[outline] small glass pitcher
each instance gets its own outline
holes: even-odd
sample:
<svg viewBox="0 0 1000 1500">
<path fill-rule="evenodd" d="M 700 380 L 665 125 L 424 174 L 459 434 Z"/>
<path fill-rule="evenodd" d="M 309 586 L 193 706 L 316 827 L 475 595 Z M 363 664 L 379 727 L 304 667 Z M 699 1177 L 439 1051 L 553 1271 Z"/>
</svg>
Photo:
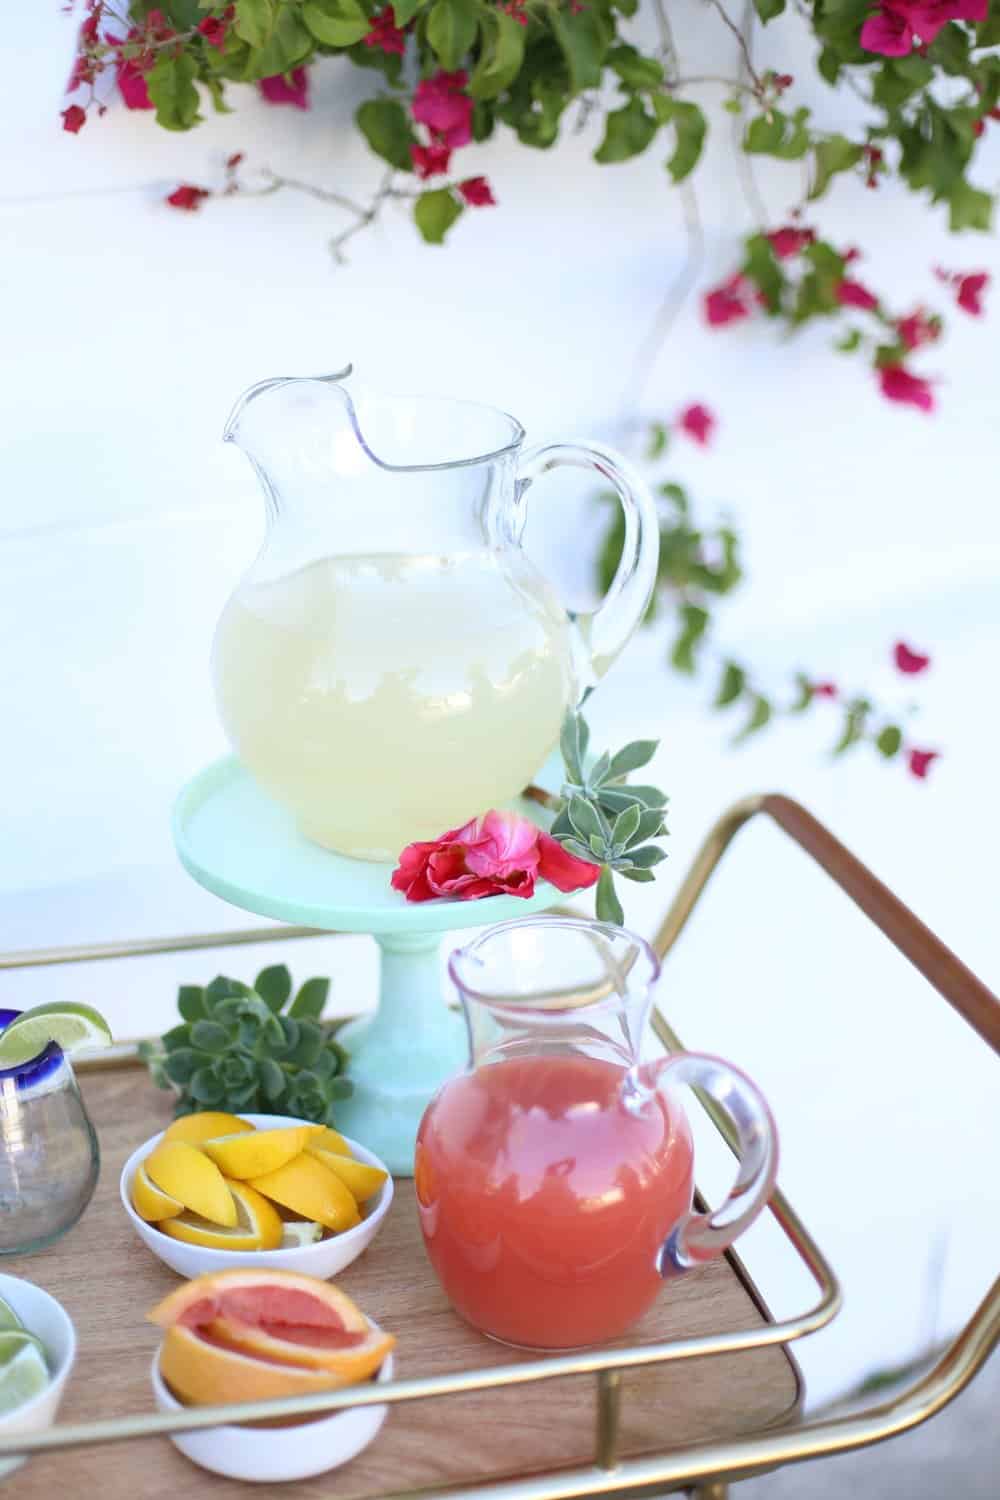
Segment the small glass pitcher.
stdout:
<svg viewBox="0 0 1000 1500">
<path fill-rule="evenodd" d="M 414 840 L 430 839 L 518 796 L 558 743 L 563 717 L 614 660 L 645 613 L 655 581 L 659 541 L 655 504 L 644 482 L 625 460 L 604 446 L 564 444 L 524 449 L 522 425 L 504 412 L 457 399 L 376 397 L 358 385 L 349 368 L 325 377 L 272 379 L 247 390 L 230 416 L 224 436 L 248 454 L 266 495 L 268 524 L 265 545 L 221 614 L 212 652 L 219 717 L 239 758 L 266 792 L 293 814 L 306 837 L 351 857 L 390 860 Z M 570 616 L 522 547 L 528 488 L 546 472 L 564 464 L 588 471 L 617 492 L 624 512 L 622 557 L 608 594 L 595 613 Z"/>
<path fill-rule="evenodd" d="M 37 1057 L 16 1067 L 0 1070 L 0 1255 L 20 1254 L 40 1249 L 56 1240 L 77 1222 L 89 1202 L 98 1181 L 100 1158 L 97 1138 L 75 1080 L 71 1064 L 59 1046 L 52 1041 Z M 0 1032 L 21 1013 L 15 1010 L 0 1009 Z"/>
<path fill-rule="evenodd" d="M 444 1085 L 423 1115 L 416 1148 L 415 1181 L 421 1225 L 430 1260 L 455 1310 L 482 1332 L 512 1345 L 553 1350 L 604 1342 L 621 1334 L 651 1306 L 663 1282 L 723 1252 L 762 1211 L 774 1186 L 778 1149 L 774 1120 L 756 1086 L 735 1067 L 712 1056 L 685 1052 L 641 1063 L 640 1049 L 660 962 L 644 940 L 618 927 L 586 920 L 539 917 L 501 923 L 452 955 L 449 970 L 463 1002 L 470 1040 L 470 1068 Z M 722 1206 L 706 1214 L 692 1211 L 694 1146 L 677 1087 L 698 1086 L 723 1107 L 736 1130 L 739 1162 L 735 1183 Z"/>
</svg>

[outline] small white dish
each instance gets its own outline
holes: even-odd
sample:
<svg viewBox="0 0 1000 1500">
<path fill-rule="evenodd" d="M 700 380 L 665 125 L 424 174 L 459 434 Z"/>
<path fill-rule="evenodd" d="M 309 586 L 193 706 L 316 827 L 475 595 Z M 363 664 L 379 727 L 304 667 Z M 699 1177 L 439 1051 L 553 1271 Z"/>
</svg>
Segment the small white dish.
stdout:
<svg viewBox="0 0 1000 1500">
<path fill-rule="evenodd" d="M 388 1175 L 378 1192 L 364 1207 L 362 1222 L 353 1228 L 310 1245 L 288 1249 L 249 1251 L 232 1251 L 191 1245 L 174 1239 L 140 1218 L 130 1202 L 130 1185 L 137 1167 L 162 1140 L 162 1131 L 142 1144 L 126 1161 L 120 1179 L 121 1202 L 138 1235 L 157 1256 L 180 1275 L 187 1278 L 224 1269 L 243 1268 L 279 1268 L 328 1279 L 341 1271 L 365 1250 L 378 1232 L 392 1203 L 394 1190 L 392 1176 Z M 261 1130 L 306 1123 L 293 1117 L 247 1113 L 239 1116 Z M 376 1155 L 348 1137 L 344 1137 L 357 1160 L 385 1171 L 385 1165 Z"/>
<path fill-rule="evenodd" d="M 290 1481 L 312 1477 L 347 1463 L 371 1443 L 383 1425 L 389 1408 L 385 1405 L 368 1405 L 339 1411 L 288 1426 L 278 1427 L 222 1426 L 169 1435 L 172 1442 L 189 1460 L 212 1472 L 236 1479 L 261 1483 Z M 152 1360 L 151 1379 L 156 1406 L 161 1413 L 188 1410 L 169 1390 L 159 1372 L 159 1349 Z M 389 1354 L 374 1379 L 379 1385 L 392 1381 L 394 1366 L 393 1354 Z"/>
<path fill-rule="evenodd" d="M 35 1335 L 44 1347 L 51 1377 L 48 1385 L 33 1398 L 0 1417 L 0 1437 L 6 1439 L 15 1435 L 34 1433 L 52 1426 L 76 1355 L 76 1336 L 73 1322 L 60 1303 L 39 1287 L 26 1280 L 0 1273 L 0 1296 L 15 1312 L 27 1331 Z M 7 1476 L 26 1461 L 28 1455 L 0 1458 L 0 1478 Z"/>
</svg>

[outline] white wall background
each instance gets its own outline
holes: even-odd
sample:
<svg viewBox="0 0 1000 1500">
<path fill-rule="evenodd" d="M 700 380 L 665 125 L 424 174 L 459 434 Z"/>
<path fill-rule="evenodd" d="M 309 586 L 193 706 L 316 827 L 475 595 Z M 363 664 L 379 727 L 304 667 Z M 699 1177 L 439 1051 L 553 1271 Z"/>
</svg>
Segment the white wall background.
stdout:
<svg viewBox="0 0 1000 1500">
<path fill-rule="evenodd" d="M 586 434 L 623 439 L 621 398 L 637 347 L 685 254 L 680 212 L 658 158 L 602 170 L 589 163 L 593 131 L 537 157 L 506 143 L 467 150 L 462 168 L 488 173 L 502 207 L 467 213 L 445 250 L 423 248 L 401 210 L 354 243 L 348 268 L 332 267 L 324 239 L 344 222 L 301 196 L 216 203 L 189 217 L 161 203 L 178 180 L 214 183 L 229 152 L 363 196 L 379 172 L 347 127 L 365 80 L 334 63 L 315 70 L 311 113 L 265 107 L 247 90 L 237 109 L 180 138 L 118 108 L 74 138 L 59 131 L 58 111 L 74 30 L 55 4 L 10 8 L 3 104 L 0 426 L 0 948 L 240 925 L 241 917 L 190 885 L 173 863 L 166 816 L 180 782 L 223 748 L 207 685 L 207 644 L 222 601 L 259 540 L 261 514 L 248 469 L 217 441 L 231 399 L 259 377 L 330 369 L 351 358 L 377 384 L 470 396 L 515 410 L 534 438 Z M 702 706 L 707 693 L 666 675 L 661 638 L 637 641 L 593 704 L 601 730 L 662 735 L 656 777 L 672 792 L 672 859 L 662 882 L 634 893 L 630 921 L 650 931 L 707 825 L 736 796 L 774 786 L 802 799 L 986 978 L 996 980 L 996 662 L 998 658 L 995 333 L 955 311 L 947 343 L 921 363 L 942 375 L 935 418 L 886 405 L 856 361 L 831 357 L 822 332 L 781 345 L 759 328 L 706 334 L 692 300 L 659 358 L 644 401 L 651 416 L 702 398 L 720 414 L 718 439 L 706 455 L 677 443 L 675 471 L 709 507 L 730 508 L 746 532 L 753 585 L 726 612 L 722 637 L 777 687 L 797 664 L 895 704 L 911 696 L 887 663 L 897 635 L 934 652 L 914 737 L 946 752 L 925 786 L 863 753 L 833 768 L 826 755 L 834 718 L 778 729 L 736 754 Z M 865 1371 L 909 1356 L 927 1334 L 927 1262 L 945 1247 L 938 1332 L 962 1322 L 994 1272 L 1000 1208 L 993 1154 L 998 1090 L 983 1047 L 772 831 L 750 830 L 669 968 L 667 1004 L 684 1036 L 742 1059 L 771 1091 L 785 1138 L 783 1183 L 844 1274 L 849 1304 L 838 1324 L 800 1352 L 814 1398 L 825 1398 Z M 948 238 L 939 216 L 892 192 L 842 185 L 816 217 L 823 228 L 867 250 L 860 271 L 900 309 L 941 296 L 930 267 L 1000 270 L 992 237 Z M 197 958 L 107 967 L 99 979 L 75 969 L 6 976 L 0 994 L 13 1005 L 73 992 L 103 1003 L 123 1036 L 163 1025 L 176 983 L 217 966 Z M 709 168 L 698 177 L 707 246 L 702 286 L 731 269 L 748 216 L 728 155 L 728 117 L 717 114 Z M 553 486 L 552 522 L 537 538 L 553 572 L 575 592 L 585 585 L 593 510 L 569 485 Z M 732 72 L 733 42 L 699 0 L 683 0 L 675 19 L 689 72 Z M 298 952 L 298 971 L 333 968 L 345 1009 L 372 992 L 369 946 L 355 940 Z M 762 1231 L 759 1277 L 776 1304 L 802 1305 L 804 1289 Z M 792 21 L 768 33 L 765 62 L 808 76 Z M 775 224 L 800 189 L 797 167 L 760 171 Z M 219 961 L 232 972 L 253 973 L 253 960 L 237 951 Z M 817 87 L 820 118 L 833 120 L 831 100 Z"/>
</svg>

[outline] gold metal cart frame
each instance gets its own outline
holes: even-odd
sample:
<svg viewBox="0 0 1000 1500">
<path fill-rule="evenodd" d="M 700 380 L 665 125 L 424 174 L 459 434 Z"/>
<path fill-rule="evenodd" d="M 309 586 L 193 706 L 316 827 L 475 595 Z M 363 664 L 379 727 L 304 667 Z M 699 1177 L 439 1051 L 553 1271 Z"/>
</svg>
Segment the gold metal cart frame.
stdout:
<svg viewBox="0 0 1000 1500">
<path fill-rule="evenodd" d="M 840 1306 L 840 1291 L 831 1267 L 782 1193 L 776 1190 L 769 1209 L 816 1282 L 820 1299 L 801 1315 L 752 1329 L 631 1348 L 576 1353 L 505 1367 L 399 1381 L 366 1392 L 358 1389 L 167 1414 L 151 1414 L 55 1428 L 34 1436 L 0 1440 L 0 1457 L 119 1441 L 274 1416 L 323 1412 L 349 1406 L 402 1402 L 586 1373 L 596 1377 L 598 1392 L 594 1465 L 471 1486 L 393 1492 L 384 1500 L 473 1500 L 574 1500 L 587 1496 L 622 1497 L 690 1488 L 703 1500 L 724 1500 L 727 1483 L 767 1469 L 865 1447 L 904 1432 L 934 1416 L 970 1382 L 1000 1340 L 1000 1276 L 969 1321 L 929 1372 L 891 1399 L 847 1415 L 769 1429 L 758 1434 L 617 1461 L 621 1370 L 643 1365 L 729 1353 L 797 1340 L 828 1324 Z M 737 832 L 756 816 L 764 813 L 809 854 L 992 1049 L 1000 1053 L 1000 1000 L 867 869 L 800 805 L 783 796 L 771 794 L 747 798 L 726 812 L 707 836 L 653 943 L 664 958 L 683 930 L 708 881 Z M 310 928 L 281 927 L 152 940 L 0 954 L 0 970 L 331 935 Z M 680 1040 L 659 1014 L 654 1014 L 653 1026 L 668 1049 L 679 1048 Z M 135 1047 L 125 1046 L 91 1066 L 120 1066 L 134 1056 Z M 726 1125 L 709 1100 L 701 1102 L 727 1140 Z"/>
</svg>

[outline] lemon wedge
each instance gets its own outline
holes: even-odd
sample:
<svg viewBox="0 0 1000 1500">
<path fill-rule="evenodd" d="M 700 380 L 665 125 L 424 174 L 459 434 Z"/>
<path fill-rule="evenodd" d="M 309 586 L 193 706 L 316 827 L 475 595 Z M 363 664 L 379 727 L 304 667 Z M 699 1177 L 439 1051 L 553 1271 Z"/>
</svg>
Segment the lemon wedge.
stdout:
<svg viewBox="0 0 1000 1500">
<path fill-rule="evenodd" d="M 310 1142 L 306 1146 L 307 1152 L 336 1174 L 347 1187 L 359 1204 L 364 1203 L 376 1193 L 387 1179 L 388 1172 L 358 1161 L 351 1157 L 332 1152 Z"/>
<path fill-rule="evenodd" d="M 251 1133 L 219 1136 L 202 1142 L 201 1148 L 216 1164 L 226 1176 L 242 1180 L 253 1179 L 277 1170 L 300 1154 L 310 1136 L 317 1134 L 323 1128 L 316 1125 L 305 1124 L 268 1130 L 256 1130 Z"/>
<path fill-rule="evenodd" d="M 224 1228 L 195 1213 L 186 1213 L 162 1222 L 158 1227 L 172 1238 L 197 1246 L 235 1251 L 269 1250 L 278 1248 L 282 1243 L 284 1226 L 273 1204 L 244 1182 L 226 1179 L 226 1185 L 235 1203 L 238 1219 L 236 1227 Z"/>
<path fill-rule="evenodd" d="M 313 1220 L 334 1231 L 345 1231 L 361 1222 L 355 1198 L 338 1176 L 313 1156 L 303 1152 L 276 1170 L 253 1179 L 250 1185 L 267 1197 L 309 1220 Z"/>
<path fill-rule="evenodd" d="M 320 1134 L 313 1137 L 311 1143 L 325 1150 L 348 1157 L 353 1157 L 353 1153 L 346 1139 L 338 1132 L 328 1127 L 323 1127 Z"/>
<path fill-rule="evenodd" d="M 183 1116 L 173 1121 L 164 1134 L 164 1141 L 179 1140 L 194 1145 L 199 1145 L 204 1141 L 222 1136 L 254 1131 L 254 1126 L 234 1115 L 219 1111 L 202 1111 Z"/>
<path fill-rule="evenodd" d="M 323 1228 L 320 1224 L 313 1221 L 297 1220 L 283 1222 L 280 1248 L 285 1249 L 302 1248 L 319 1242 L 322 1238 Z"/>
<path fill-rule="evenodd" d="M 238 1222 L 236 1203 L 219 1167 L 196 1147 L 185 1142 L 175 1141 L 161 1142 L 144 1161 L 146 1172 L 155 1186 L 181 1203 L 186 1208 L 217 1225 L 235 1229 Z"/>
<path fill-rule="evenodd" d="M 174 1217 L 184 1211 L 184 1203 L 164 1192 L 155 1185 L 148 1176 L 144 1164 L 140 1163 L 132 1179 L 131 1188 L 131 1199 L 133 1207 L 138 1216 L 147 1222 L 153 1223 Z"/>
</svg>

